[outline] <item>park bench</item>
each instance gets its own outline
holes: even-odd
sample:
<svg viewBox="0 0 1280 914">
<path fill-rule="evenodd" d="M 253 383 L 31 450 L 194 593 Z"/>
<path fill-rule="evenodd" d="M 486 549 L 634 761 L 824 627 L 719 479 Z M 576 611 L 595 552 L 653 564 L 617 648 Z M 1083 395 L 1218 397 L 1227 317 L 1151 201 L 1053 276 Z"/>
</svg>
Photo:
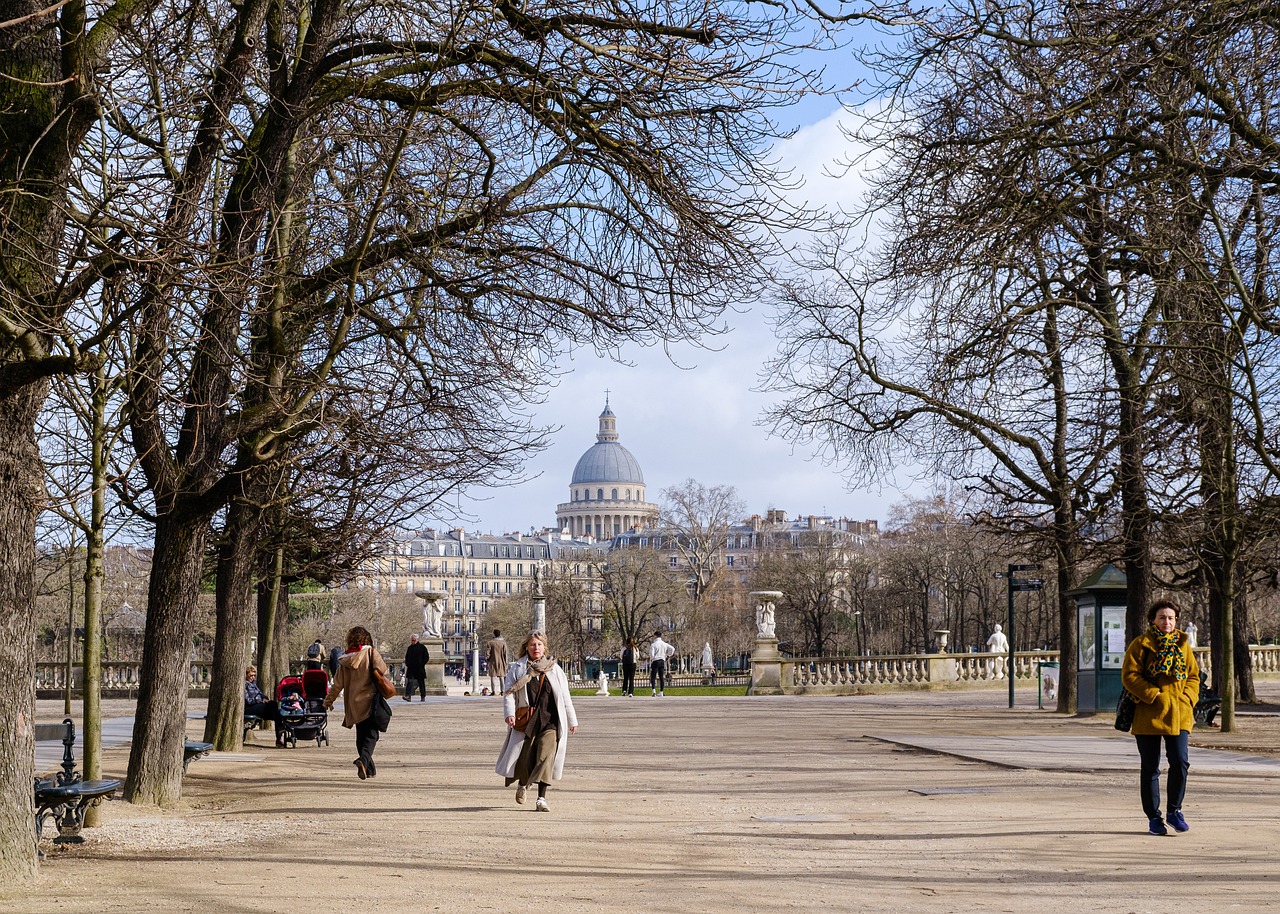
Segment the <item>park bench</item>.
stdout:
<svg viewBox="0 0 1280 914">
<path fill-rule="evenodd" d="M 259 716 L 246 714 L 243 720 L 243 726 L 242 743 L 247 742 L 250 732 L 260 727 L 265 720 Z"/>
<path fill-rule="evenodd" d="M 1222 703 L 1221 698 L 1208 684 L 1206 673 L 1202 669 L 1200 675 L 1201 682 L 1200 697 L 1193 711 L 1194 720 L 1212 728 L 1219 726 L 1213 721 L 1220 712 Z"/>
<path fill-rule="evenodd" d="M 190 740 L 186 740 L 184 744 L 183 771 L 184 775 L 187 773 L 188 766 L 191 761 L 200 758 L 206 757 L 213 748 L 213 743 Z"/>
<path fill-rule="evenodd" d="M 35 724 L 35 740 L 61 740 L 64 746 L 62 769 L 53 779 L 34 778 L 35 824 L 37 842 L 41 839 L 45 820 L 52 815 L 60 832 L 54 843 L 62 844 L 84 842 L 81 833 L 87 809 L 113 794 L 120 785 L 120 780 L 108 779 L 83 780 L 77 770 L 73 750 L 75 739 L 74 723 L 69 717 L 58 724 Z"/>
</svg>

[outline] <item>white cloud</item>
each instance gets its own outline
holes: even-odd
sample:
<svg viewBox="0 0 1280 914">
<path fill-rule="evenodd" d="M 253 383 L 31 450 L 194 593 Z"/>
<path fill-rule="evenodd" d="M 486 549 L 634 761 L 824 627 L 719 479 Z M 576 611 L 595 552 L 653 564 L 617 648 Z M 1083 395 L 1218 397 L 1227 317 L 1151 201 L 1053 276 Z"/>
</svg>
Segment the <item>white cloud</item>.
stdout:
<svg viewBox="0 0 1280 914">
<path fill-rule="evenodd" d="M 774 355 L 774 335 L 760 307 L 748 313 L 728 315 L 732 330 L 713 352 L 686 346 L 673 348 L 675 365 L 660 349 L 624 348 L 623 357 L 634 364 L 621 365 L 583 353 L 565 367 L 570 369 L 535 414 L 538 423 L 562 426 L 547 450 L 529 463 L 530 480 L 514 487 L 476 492 L 461 507 L 477 518 L 470 526 L 481 532 L 514 531 L 553 525 L 556 504 L 568 499 L 569 480 L 578 457 L 594 443 L 606 390 L 618 419 L 619 441 L 635 455 L 643 470 L 650 500 L 657 500 L 661 490 L 691 477 L 707 485 L 735 485 L 752 514 L 776 507 L 795 515 L 824 513 L 857 519 L 882 518 L 888 505 L 902 497 L 895 491 L 848 491 L 840 476 L 785 440 L 770 437 L 756 424 L 770 400 L 755 390 L 763 364 Z M 798 131 L 775 150 L 780 162 L 805 180 L 792 199 L 852 210 L 866 188 L 865 170 L 875 165 L 864 149 L 851 145 L 842 127 L 861 115 L 842 109 Z"/>
</svg>

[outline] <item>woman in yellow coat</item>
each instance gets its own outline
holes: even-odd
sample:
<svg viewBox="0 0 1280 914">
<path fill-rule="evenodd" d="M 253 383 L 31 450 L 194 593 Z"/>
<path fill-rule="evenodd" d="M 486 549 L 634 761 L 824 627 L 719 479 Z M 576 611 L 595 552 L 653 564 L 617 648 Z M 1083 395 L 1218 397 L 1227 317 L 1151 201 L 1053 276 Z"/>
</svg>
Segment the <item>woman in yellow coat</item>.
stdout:
<svg viewBox="0 0 1280 914">
<path fill-rule="evenodd" d="M 1194 709 L 1199 699 L 1200 680 L 1198 667 L 1188 636 L 1176 627 L 1179 607 L 1172 599 L 1158 599 L 1148 610 L 1149 629 L 1130 643 L 1124 657 L 1121 676 L 1124 688 L 1135 698 L 1136 706 L 1132 728 L 1141 760 L 1141 801 L 1149 822 L 1149 833 L 1162 836 L 1168 834 L 1168 824 L 1180 833 L 1190 829 L 1181 811 L 1189 767 L 1188 738 L 1194 724 Z M 1166 816 L 1161 816 L 1159 782 L 1160 747 L 1163 740 L 1169 768 L 1166 795 Z"/>
</svg>

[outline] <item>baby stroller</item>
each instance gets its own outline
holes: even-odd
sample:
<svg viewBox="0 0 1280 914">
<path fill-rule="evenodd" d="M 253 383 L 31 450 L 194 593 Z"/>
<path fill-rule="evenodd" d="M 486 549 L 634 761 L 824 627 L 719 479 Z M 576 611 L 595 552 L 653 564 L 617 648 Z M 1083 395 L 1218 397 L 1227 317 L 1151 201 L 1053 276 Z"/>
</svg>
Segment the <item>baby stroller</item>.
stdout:
<svg viewBox="0 0 1280 914">
<path fill-rule="evenodd" d="M 307 670 L 301 676 L 289 675 L 282 678 L 277 685 L 277 700 L 281 719 L 280 728 L 283 734 L 283 741 L 292 748 L 296 748 L 299 739 L 308 740 L 314 739 L 318 747 L 329 743 L 327 731 L 327 712 L 324 707 L 324 701 L 329 685 L 327 674 L 322 670 Z"/>
</svg>

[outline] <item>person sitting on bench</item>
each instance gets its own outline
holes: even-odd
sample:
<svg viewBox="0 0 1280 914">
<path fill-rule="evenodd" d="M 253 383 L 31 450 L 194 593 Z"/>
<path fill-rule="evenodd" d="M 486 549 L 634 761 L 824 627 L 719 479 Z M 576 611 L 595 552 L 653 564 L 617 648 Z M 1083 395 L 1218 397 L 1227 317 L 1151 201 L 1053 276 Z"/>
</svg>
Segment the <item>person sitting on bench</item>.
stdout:
<svg viewBox="0 0 1280 914">
<path fill-rule="evenodd" d="M 263 692 L 256 681 L 257 672 L 255 666 L 251 665 L 246 668 L 244 716 L 255 716 L 261 719 L 275 722 L 277 748 L 285 748 L 284 739 L 285 735 L 280 726 L 281 717 L 279 709 L 275 701 L 268 698 Z"/>
</svg>

